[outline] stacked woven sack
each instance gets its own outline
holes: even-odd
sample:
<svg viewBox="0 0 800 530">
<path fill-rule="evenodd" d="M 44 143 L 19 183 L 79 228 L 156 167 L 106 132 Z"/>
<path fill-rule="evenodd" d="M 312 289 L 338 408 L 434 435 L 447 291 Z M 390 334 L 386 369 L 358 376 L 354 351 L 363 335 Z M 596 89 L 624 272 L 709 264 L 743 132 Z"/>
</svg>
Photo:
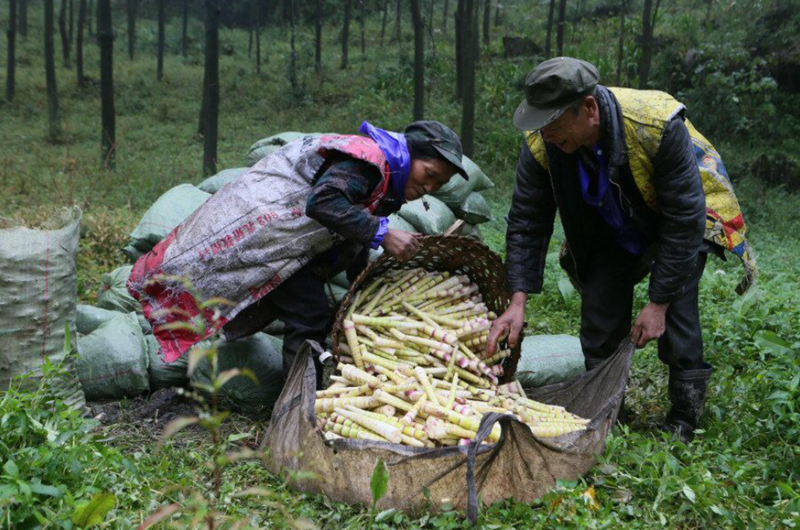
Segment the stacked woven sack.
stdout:
<svg viewBox="0 0 800 530">
<path fill-rule="evenodd" d="M 165 364 L 150 325 L 143 317 L 139 303 L 128 293 L 125 284 L 131 272 L 132 266 L 124 266 L 104 275 L 97 298 L 97 306 L 77 305 L 76 323 L 79 357 L 76 373 L 88 401 L 128 398 L 166 388 L 187 386 L 190 382 L 187 372 L 188 355 L 183 356 L 173 363 Z M 265 333 L 258 333 L 252 336 L 232 342 L 221 340 L 218 345 L 219 371 L 235 368 L 247 368 L 255 374 L 259 384 L 243 377 L 232 379 L 220 391 L 221 404 L 231 409 L 251 413 L 270 407 L 276 400 L 282 387 L 281 356 L 281 340 Z M 205 360 L 192 373 L 191 382 L 207 384 L 211 381 L 211 365 Z M 204 342 L 195 347 L 209 347 L 209 342 Z"/>
</svg>

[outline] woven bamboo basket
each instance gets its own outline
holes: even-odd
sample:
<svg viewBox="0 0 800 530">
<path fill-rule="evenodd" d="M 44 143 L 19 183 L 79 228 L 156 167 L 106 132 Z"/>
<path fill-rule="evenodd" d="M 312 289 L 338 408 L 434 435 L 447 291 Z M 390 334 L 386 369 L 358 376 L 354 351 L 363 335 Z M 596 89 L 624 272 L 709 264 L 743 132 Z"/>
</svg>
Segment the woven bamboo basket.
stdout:
<svg viewBox="0 0 800 530">
<path fill-rule="evenodd" d="M 407 269 L 420 267 L 430 271 L 448 272 L 452 274 L 466 275 L 478 286 L 484 302 L 489 310 L 499 315 L 503 313 L 510 303 L 510 293 L 507 286 L 505 268 L 499 256 L 475 238 L 462 236 L 446 236 L 434 235 L 420 238 L 421 247 L 414 257 L 407 262 L 401 263 L 386 252 L 370 264 L 353 283 L 340 305 L 336 315 L 332 333 L 333 354 L 338 361 L 339 355 L 339 342 L 343 332 L 343 320 L 356 292 L 362 289 L 375 277 L 393 269 Z M 503 360 L 504 375 L 499 379 L 504 383 L 508 382 L 515 373 L 521 350 L 521 339 L 516 347 L 512 349 L 511 356 Z"/>
</svg>

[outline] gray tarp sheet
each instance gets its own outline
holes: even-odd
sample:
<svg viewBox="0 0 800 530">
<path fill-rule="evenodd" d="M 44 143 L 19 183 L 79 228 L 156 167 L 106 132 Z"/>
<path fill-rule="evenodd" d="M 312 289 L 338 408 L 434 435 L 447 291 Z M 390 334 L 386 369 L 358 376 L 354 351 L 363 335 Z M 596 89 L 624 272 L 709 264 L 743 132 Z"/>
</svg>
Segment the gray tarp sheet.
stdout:
<svg viewBox="0 0 800 530">
<path fill-rule="evenodd" d="M 427 488 L 434 508 L 448 504 L 469 512 L 472 522 L 477 518 L 477 497 L 486 505 L 505 499 L 529 502 L 542 496 L 555 485 L 556 479 L 574 479 L 586 473 L 596 463 L 596 456 L 604 451 L 606 438 L 615 420 L 628 377 L 634 347 L 626 340 L 612 357 L 599 368 L 571 380 L 529 391 L 529 397 L 543 402 L 564 406 L 570 411 L 591 420 L 587 430 L 552 439 L 537 439 L 525 425 L 505 416 L 489 415 L 484 417 L 478 436 L 488 434 L 494 421 L 500 421 L 504 430 L 499 443 L 489 446 L 470 445 L 477 454 L 470 455 L 467 447 L 419 448 L 381 442 L 346 440 L 327 441 L 316 425 L 314 410 L 316 376 L 311 354 L 319 345 L 308 341 L 301 349 L 275 408 L 262 447 L 269 449 L 270 459 L 267 466 L 270 471 L 288 476 L 291 485 L 299 490 L 323 494 L 336 501 L 369 505 L 371 501 L 370 484 L 372 470 L 379 458 L 385 461 L 390 474 L 388 493 L 378 504 L 379 509 L 396 508 L 416 513 L 428 504 L 423 492 Z M 299 471 L 311 472 L 314 476 L 291 474 Z"/>
</svg>

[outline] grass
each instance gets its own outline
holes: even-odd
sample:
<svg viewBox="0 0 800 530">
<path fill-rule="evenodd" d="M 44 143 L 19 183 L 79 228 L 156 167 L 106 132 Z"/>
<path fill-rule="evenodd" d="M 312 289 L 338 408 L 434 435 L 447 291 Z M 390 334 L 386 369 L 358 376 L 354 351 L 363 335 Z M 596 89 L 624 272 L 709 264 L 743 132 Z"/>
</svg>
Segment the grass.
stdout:
<svg viewBox="0 0 800 530">
<path fill-rule="evenodd" d="M 577 482 L 565 482 L 533 505 L 505 501 L 483 511 L 481 523 L 485 528 L 793 528 L 800 517 L 800 390 L 800 257 L 797 253 L 800 224 L 800 197 L 737 175 L 732 171 L 761 266 L 759 290 L 742 299 L 732 293 L 741 271 L 736 263 L 710 259 L 701 289 L 701 311 L 707 358 L 716 368 L 703 430 L 691 447 L 669 441 L 657 429 L 666 411 L 666 369 L 657 359 L 652 345 L 636 353 L 627 399 L 637 417 L 630 426 L 615 428 L 597 468 Z M 0 217 L 43 218 L 52 207 L 77 202 L 85 211 L 78 273 L 80 299 L 93 302 L 101 274 L 124 262 L 119 250 L 145 209 L 164 191 L 182 182 L 201 182 L 202 140 L 196 135 L 202 73 L 201 24 L 193 20 L 191 53 L 186 60 L 177 55 L 178 19 L 170 21 L 164 82 L 155 82 L 154 23 L 140 22 L 138 57 L 130 62 L 124 53 L 124 22 L 116 11 L 118 29 L 115 62 L 118 152 L 115 172 L 100 171 L 98 52 L 93 44 L 87 45 L 87 73 L 92 81 L 86 90 L 76 88 L 73 71 L 57 65 L 64 133 L 59 143 L 48 143 L 43 67 L 38 27 L 19 46 L 17 99 L 0 104 Z M 159 507 L 210 490 L 211 443 L 204 434 L 188 430 L 155 451 L 156 440 L 148 426 L 126 424 L 102 428 L 58 409 L 41 411 L 54 433 L 69 433 L 59 446 L 44 433 L 33 439 L 28 413 L 42 397 L 30 393 L 5 400 L 0 415 L 0 465 L 6 466 L 12 453 L 28 458 L 0 471 L 0 525 L 9 528 L 69 528 L 74 506 L 101 491 L 113 491 L 117 501 L 102 527 L 132 529 Z M 250 143 L 283 130 L 354 132 L 364 118 L 389 129 L 400 129 L 412 120 L 411 52 L 389 44 L 379 49 L 377 14 L 368 21 L 369 42 L 365 59 L 357 47 L 357 31 L 351 30 L 350 70 L 340 71 L 336 28 L 326 27 L 323 72 L 314 73 L 311 30 L 303 27 L 298 34 L 299 87 L 293 90 L 287 81 L 288 35 L 271 28 L 264 38 L 269 61 L 258 75 L 246 52 L 246 32 L 223 29 L 221 43 L 233 52 L 221 57 L 220 169 L 243 165 Z M 521 138 L 509 121 L 520 98 L 519 83 L 535 60 L 502 60 L 497 34 L 478 71 L 477 144 L 474 158 L 498 186 L 486 194 L 496 219 L 483 227 L 486 243 L 501 254 L 504 250 L 504 225 Z M 370 511 L 292 491 L 255 461 L 226 466 L 218 509 L 231 517 L 249 517 L 253 524 L 278 528 L 312 523 L 321 528 L 362 529 Z M 560 295 L 556 282 L 563 277 L 554 258 L 560 239 L 558 226 L 548 262 L 544 294 L 530 301 L 528 319 L 531 333 L 577 333 L 580 300 Z M 461 108 L 453 99 L 452 49 L 439 31 L 436 59 L 428 57 L 426 115 L 459 129 Z M 614 65 L 615 23 L 598 19 L 568 34 L 567 51 L 597 62 L 606 78 Z M 448 512 L 412 518 L 397 511 L 380 513 L 374 528 L 460 528 L 466 525 L 460 513 Z M 63 490 L 60 497 L 32 493 L 27 504 L 41 513 L 22 522 L 20 505 L 9 505 L 7 492 L 45 478 Z M 252 447 L 263 433 L 264 422 L 236 416 L 226 423 L 226 435 L 242 435 L 236 444 Z M 668 10 L 663 32 L 678 31 L 688 39 L 699 39 L 698 18 Z M 511 3 L 506 32 L 520 34 L 537 21 L 543 7 L 515 12 Z M 740 145 L 753 145 L 755 134 L 745 142 L 714 137 L 725 156 L 742 157 Z M 260 485 L 272 492 L 268 502 L 258 497 L 235 497 L 234 492 Z M 24 462 L 35 461 L 52 466 L 46 474 Z M 645 285 L 637 289 L 637 308 L 645 303 Z M 32 7 L 30 20 L 42 20 L 39 6 Z M 591 488 L 599 508 L 586 501 Z"/>
</svg>

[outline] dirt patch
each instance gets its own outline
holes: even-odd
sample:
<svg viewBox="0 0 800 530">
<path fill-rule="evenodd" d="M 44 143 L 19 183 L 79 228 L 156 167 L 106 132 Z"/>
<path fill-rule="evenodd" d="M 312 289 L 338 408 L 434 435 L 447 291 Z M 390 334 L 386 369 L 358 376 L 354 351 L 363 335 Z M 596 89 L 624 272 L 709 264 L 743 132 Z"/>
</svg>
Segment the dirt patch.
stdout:
<svg viewBox="0 0 800 530">
<path fill-rule="evenodd" d="M 144 395 L 128 400 L 90 403 L 91 416 L 105 425 L 123 423 L 147 426 L 159 431 L 170 421 L 180 416 L 195 416 L 197 412 L 197 403 L 193 400 L 178 393 L 176 389 L 161 389 L 148 396 Z"/>
<path fill-rule="evenodd" d="M 118 444 L 135 446 L 140 442 L 154 441 L 160 438 L 164 428 L 169 422 L 179 417 L 195 416 L 206 407 L 190 397 L 191 392 L 181 393 L 175 388 L 158 390 L 154 393 L 120 401 L 94 402 L 88 404 L 92 417 L 100 422 L 105 433 L 112 436 Z M 223 422 L 222 431 L 224 435 L 245 432 L 251 432 L 253 436 L 239 442 L 253 450 L 258 448 L 259 440 L 268 425 L 269 411 L 257 417 L 252 417 L 239 414 L 232 414 Z M 191 426 L 181 435 L 185 438 L 205 439 L 207 435 L 203 429 L 197 426 Z"/>
</svg>

